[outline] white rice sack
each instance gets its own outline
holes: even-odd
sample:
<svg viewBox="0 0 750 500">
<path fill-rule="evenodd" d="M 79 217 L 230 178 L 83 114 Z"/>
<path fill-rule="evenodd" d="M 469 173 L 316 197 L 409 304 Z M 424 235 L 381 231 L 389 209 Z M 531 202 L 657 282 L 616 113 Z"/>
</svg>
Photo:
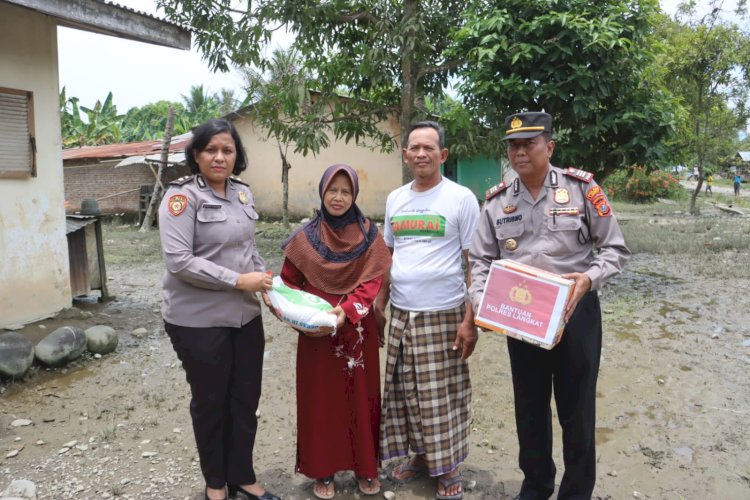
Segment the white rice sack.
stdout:
<svg viewBox="0 0 750 500">
<path fill-rule="evenodd" d="M 279 275 L 273 278 L 272 289 L 268 293 L 271 302 L 282 320 L 297 330 L 308 332 L 317 332 L 320 326 L 334 328 L 334 334 L 337 320 L 337 316 L 328 312 L 333 308 L 327 301 L 313 294 L 288 287 L 283 282 Z"/>
</svg>

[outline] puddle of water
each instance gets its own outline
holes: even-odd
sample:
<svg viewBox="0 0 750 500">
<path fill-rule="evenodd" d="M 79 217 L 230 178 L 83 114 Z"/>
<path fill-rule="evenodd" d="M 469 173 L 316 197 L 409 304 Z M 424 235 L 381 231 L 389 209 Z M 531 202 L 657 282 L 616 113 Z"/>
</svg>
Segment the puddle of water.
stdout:
<svg viewBox="0 0 750 500">
<path fill-rule="evenodd" d="M 614 429 L 603 427 L 597 427 L 595 431 L 595 439 L 596 445 L 600 445 L 605 443 L 611 441 L 614 433 Z"/>
</svg>

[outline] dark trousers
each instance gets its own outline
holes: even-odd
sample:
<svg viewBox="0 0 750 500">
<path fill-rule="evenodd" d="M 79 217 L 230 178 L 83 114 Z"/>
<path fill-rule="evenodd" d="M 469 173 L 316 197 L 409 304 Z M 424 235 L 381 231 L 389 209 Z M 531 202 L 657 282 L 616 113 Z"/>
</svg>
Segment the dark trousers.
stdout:
<svg viewBox="0 0 750 500">
<path fill-rule="evenodd" d="M 209 328 L 195 328 L 173 325 L 165 322 L 165 328 L 185 371 L 192 395 L 190 411 L 202 472 L 208 487 L 220 489 L 226 484 L 251 484 L 256 482 L 252 456 L 257 426 L 256 412 L 261 393 L 262 367 L 265 340 L 261 317 L 259 316 L 240 328 L 219 327 Z"/>
<path fill-rule="evenodd" d="M 595 485 L 595 408 L 596 386 L 601 352 L 602 334 L 600 304 L 596 292 L 588 292 L 581 300 L 567 325 L 560 343 L 550 351 L 508 337 L 508 346 L 512 371 L 515 402 L 515 415 L 520 449 L 519 465 L 524 474 L 520 496 L 525 500 L 547 499 L 553 494 L 556 469 L 552 457 L 553 434 L 550 402 L 553 389 L 560 424 L 562 428 L 563 454 L 565 470 L 558 494 L 559 499 L 590 499 Z"/>
</svg>

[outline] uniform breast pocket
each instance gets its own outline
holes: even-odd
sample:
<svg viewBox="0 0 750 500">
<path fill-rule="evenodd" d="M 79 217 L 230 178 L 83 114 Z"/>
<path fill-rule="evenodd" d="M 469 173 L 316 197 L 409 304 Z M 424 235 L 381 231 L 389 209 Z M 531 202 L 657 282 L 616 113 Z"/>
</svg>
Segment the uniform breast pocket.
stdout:
<svg viewBox="0 0 750 500">
<path fill-rule="evenodd" d="M 243 207 L 244 211 L 249 218 L 255 221 L 259 220 L 259 216 L 255 209 L 254 205 L 247 205 Z"/>
<path fill-rule="evenodd" d="M 547 235 L 549 243 L 546 247 L 546 253 L 553 255 L 569 255 L 580 248 L 579 236 L 583 223 L 579 217 L 563 216 L 558 215 L 553 217 L 549 216 L 546 221 Z"/>
<path fill-rule="evenodd" d="M 503 225 L 496 227 L 495 231 L 497 239 L 500 245 L 500 248 L 505 248 L 505 241 L 509 239 L 516 239 L 522 235 L 524 230 L 524 226 L 523 223 L 514 223 L 516 224 Z"/>
<path fill-rule="evenodd" d="M 197 220 L 195 238 L 197 243 L 221 243 L 227 240 L 228 236 L 225 223 L 228 217 L 226 212 L 221 205 L 203 205 L 197 212 L 196 216 Z"/>
</svg>

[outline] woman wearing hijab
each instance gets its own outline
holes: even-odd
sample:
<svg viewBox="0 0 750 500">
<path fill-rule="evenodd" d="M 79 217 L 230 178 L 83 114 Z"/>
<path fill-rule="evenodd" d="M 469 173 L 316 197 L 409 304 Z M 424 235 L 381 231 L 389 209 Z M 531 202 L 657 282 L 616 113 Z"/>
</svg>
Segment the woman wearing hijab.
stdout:
<svg viewBox="0 0 750 500">
<path fill-rule="evenodd" d="M 380 401 L 379 346 L 381 342 L 372 306 L 391 261 L 390 254 L 374 222 L 364 217 L 355 203 L 359 190 L 357 174 L 351 166 L 334 164 L 325 171 L 318 187 L 322 203 L 320 210 L 311 221 L 293 233 L 283 246 L 286 256 L 280 276 L 286 284 L 314 294 L 328 301 L 338 319 L 336 330 L 331 335 L 327 331 L 315 336 L 300 333 L 297 352 L 297 455 L 296 470 L 315 480 L 312 491 L 317 498 L 330 499 L 335 495 L 334 473 L 352 469 L 357 477 L 358 487 L 363 494 L 374 495 L 381 491 L 378 476 L 378 457 Z"/>
</svg>

